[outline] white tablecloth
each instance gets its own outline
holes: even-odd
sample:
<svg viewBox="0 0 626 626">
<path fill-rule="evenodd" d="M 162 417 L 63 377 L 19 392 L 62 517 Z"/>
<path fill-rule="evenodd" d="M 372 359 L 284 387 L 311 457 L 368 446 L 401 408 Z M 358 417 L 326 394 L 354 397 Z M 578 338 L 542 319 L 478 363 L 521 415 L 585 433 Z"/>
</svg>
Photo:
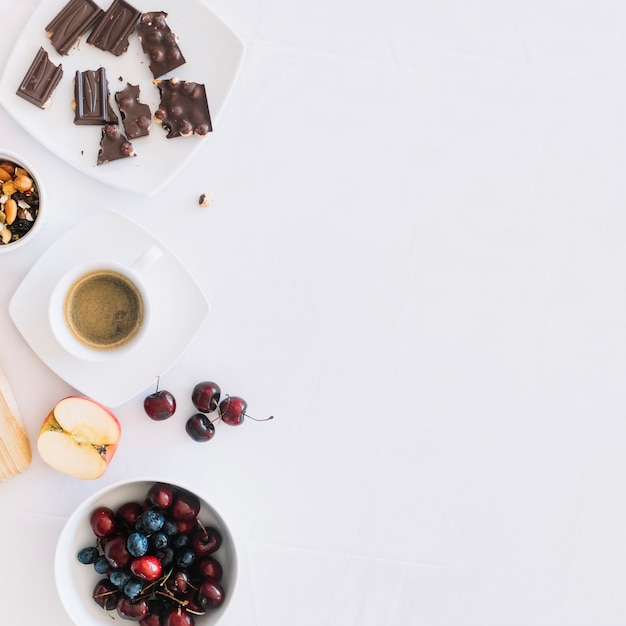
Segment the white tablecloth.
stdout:
<svg viewBox="0 0 626 626">
<path fill-rule="evenodd" d="M 241 553 L 239 588 L 223 626 L 464 626 L 623 625 L 626 621 L 626 402 L 623 383 L 626 372 L 626 5 L 615 0 L 497 2 L 320 0 L 316 2 L 213 0 L 207 2 L 247 43 L 245 63 L 218 127 L 189 166 L 163 192 L 152 198 L 121 192 L 81 174 L 47 151 L 0 109 L 1 146 L 27 155 L 45 174 L 51 212 L 44 231 L 28 247 L 0 258 L 0 364 L 12 384 L 32 441 L 55 401 L 75 391 L 45 365 L 15 330 L 6 306 L 31 265 L 70 226 L 107 207 L 120 210 L 165 241 L 196 278 L 212 304 L 209 317 L 195 341 L 161 380 L 180 402 L 176 418 L 151 423 L 142 412 L 143 393 L 115 410 L 124 428 L 120 448 L 104 477 L 94 482 L 74 480 L 47 467 L 36 453 L 28 471 L 0 485 L 0 622 L 70 626 L 53 584 L 53 551 L 64 520 L 87 495 L 122 478 L 156 473 L 202 486 L 233 528 Z M 269 424 L 247 422 L 238 430 L 221 424 L 213 441 L 196 445 L 183 431 L 194 383 L 215 379 L 227 393 L 244 396 L 254 417 L 276 416 Z M 0 57 L 5 60 L 36 2 L 1 3 Z M 196 199 L 204 191 L 214 198 L 211 207 L 199 208 Z"/>
</svg>

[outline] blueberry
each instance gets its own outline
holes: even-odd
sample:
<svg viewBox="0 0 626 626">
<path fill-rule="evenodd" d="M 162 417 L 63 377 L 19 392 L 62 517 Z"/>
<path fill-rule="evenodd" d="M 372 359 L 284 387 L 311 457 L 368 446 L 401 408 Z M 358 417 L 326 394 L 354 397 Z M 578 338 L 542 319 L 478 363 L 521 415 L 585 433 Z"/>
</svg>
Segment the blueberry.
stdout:
<svg viewBox="0 0 626 626">
<path fill-rule="evenodd" d="M 100 554 L 96 560 L 93 565 L 96 572 L 100 574 L 104 574 L 108 572 L 110 568 L 110 566 L 105 556 Z"/>
<path fill-rule="evenodd" d="M 145 555 L 148 550 L 148 540 L 146 536 L 140 533 L 136 532 L 129 535 L 127 541 L 127 549 L 131 556 L 135 557 L 139 557 Z"/>
<path fill-rule="evenodd" d="M 123 592 L 126 597 L 131 600 L 135 599 L 139 596 L 143 589 L 143 584 L 141 580 L 132 577 L 126 583 L 123 588 Z"/>
<path fill-rule="evenodd" d="M 109 579 L 113 585 L 119 588 L 123 588 L 126 584 L 131 578 L 131 574 L 125 570 L 115 570 L 110 573 Z"/>
<path fill-rule="evenodd" d="M 77 555 L 77 558 L 80 563 L 87 564 L 93 564 L 97 559 L 100 555 L 98 548 L 94 547 L 87 547 L 80 550 Z"/>
<path fill-rule="evenodd" d="M 178 525 L 176 521 L 170 518 L 166 518 L 163 525 L 161 529 L 162 531 L 171 536 L 178 534 Z"/>
<path fill-rule="evenodd" d="M 174 550 L 170 547 L 166 547 L 164 548 L 155 550 L 154 554 L 161 562 L 163 569 L 167 568 L 174 563 Z"/>
<path fill-rule="evenodd" d="M 142 515 L 140 519 L 145 529 L 149 531 L 154 532 L 161 530 L 164 524 L 165 520 L 163 513 L 157 510 L 151 509 L 147 509 Z"/>
<path fill-rule="evenodd" d="M 181 549 L 185 547 L 189 542 L 189 536 L 185 534 L 180 534 L 182 535 L 177 535 L 172 539 L 171 544 L 175 549 Z"/>
<path fill-rule="evenodd" d="M 176 553 L 175 561 L 178 566 L 184 568 L 190 567 L 195 560 L 195 554 L 192 549 L 188 548 L 184 548 Z"/>
<path fill-rule="evenodd" d="M 150 538 L 150 543 L 153 548 L 158 549 L 162 549 L 168 546 L 169 540 L 169 536 L 162 531 L 158 531 L 153 534 Z"/>
</svg>

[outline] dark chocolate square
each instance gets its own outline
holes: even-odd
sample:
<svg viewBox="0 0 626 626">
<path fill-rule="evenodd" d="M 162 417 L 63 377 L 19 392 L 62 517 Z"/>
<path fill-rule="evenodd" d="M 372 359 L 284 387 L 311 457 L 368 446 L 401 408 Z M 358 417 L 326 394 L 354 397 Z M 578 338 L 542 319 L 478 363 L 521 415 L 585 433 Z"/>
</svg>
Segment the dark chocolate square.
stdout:
<svg viewBox="0 0 626 626">
<path fill-rule="evenodd" d="M 86 42 L 117 56 L 121 55 L 129 48 L 129 37 L 136 27 L 140 17 L 141 13 L 124 0 L 114 0 L 111 5 L 97 22 Z"/>
<path fill-rule="evenodd" d="M 92 125 L 117 123 L 118 119 L 109 102 L 109 91 L 105 68 L 101 67 L 97 70 L 76 71 L 75 80 L 75 116 L 74 123 L 78 125 Z"/>
<path fill-rule="evenodd" d="M 66 55 L 72 47 L 79 39 L 105 12 L 91 0 L 70 0 L 48 25 L 45 30 L 50 39 L 53 46 L 59 54 Z"/>
<path fill-rule="evenodd" d="M 34 59 L 16 93 L 23 98 L 42 109 L 47 107 L 50 103 L 52 94 L 62 77 L 63 73 L 62 65 L 56 66 L 50 60 L 48 54 L 44 49 L 40 47 Z"/>
</svg>

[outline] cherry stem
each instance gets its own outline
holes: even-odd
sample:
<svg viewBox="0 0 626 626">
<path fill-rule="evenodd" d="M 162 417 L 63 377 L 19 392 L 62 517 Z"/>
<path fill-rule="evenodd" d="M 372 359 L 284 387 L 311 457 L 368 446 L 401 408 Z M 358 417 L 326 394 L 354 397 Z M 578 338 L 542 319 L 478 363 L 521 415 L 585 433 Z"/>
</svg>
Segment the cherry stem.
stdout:
<svg viewBox="0 0 626 626">
<path fill-rule="evenodd" d="M 255 418 L 246 413 L 243 414 L 248 418 L 258 422 L 268 421 L 274 419 L 274 416 L 272 415 L 266 418 L 261 419 L 257 418 Z"/>
</svg>

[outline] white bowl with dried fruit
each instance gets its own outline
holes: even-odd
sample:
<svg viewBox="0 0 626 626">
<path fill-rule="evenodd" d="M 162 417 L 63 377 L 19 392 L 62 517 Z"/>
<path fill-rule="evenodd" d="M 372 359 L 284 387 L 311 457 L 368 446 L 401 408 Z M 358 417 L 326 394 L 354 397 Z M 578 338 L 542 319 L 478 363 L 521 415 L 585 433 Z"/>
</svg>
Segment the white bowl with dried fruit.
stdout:
<svg viewBox="0 0 626 626">
<path fill-rule="evenodd" d="M 112 616 L 135 621 L 145 626 L 213 626 L 217 624 L 232 600 L 237 580 L 237 553 L 231 532 L 222 517 L 207 500 L 184 486 L 154 479 L 135 479 L 113 484 L 92 495 L 71 514 L 61 533 L 55 553 L 55 575 L 57 587 L 64 608 L 77 626 L 109 625 Z"/>
<path fill-rule="evenodd" d="M 41 178 L 30 163 L 21 156 L 10 151 L 0 149 L 0 253 L 18 249 L 33 239 L 43 224 L 42 206 L 45 211 L 45 194 Z"/>
</svg>

